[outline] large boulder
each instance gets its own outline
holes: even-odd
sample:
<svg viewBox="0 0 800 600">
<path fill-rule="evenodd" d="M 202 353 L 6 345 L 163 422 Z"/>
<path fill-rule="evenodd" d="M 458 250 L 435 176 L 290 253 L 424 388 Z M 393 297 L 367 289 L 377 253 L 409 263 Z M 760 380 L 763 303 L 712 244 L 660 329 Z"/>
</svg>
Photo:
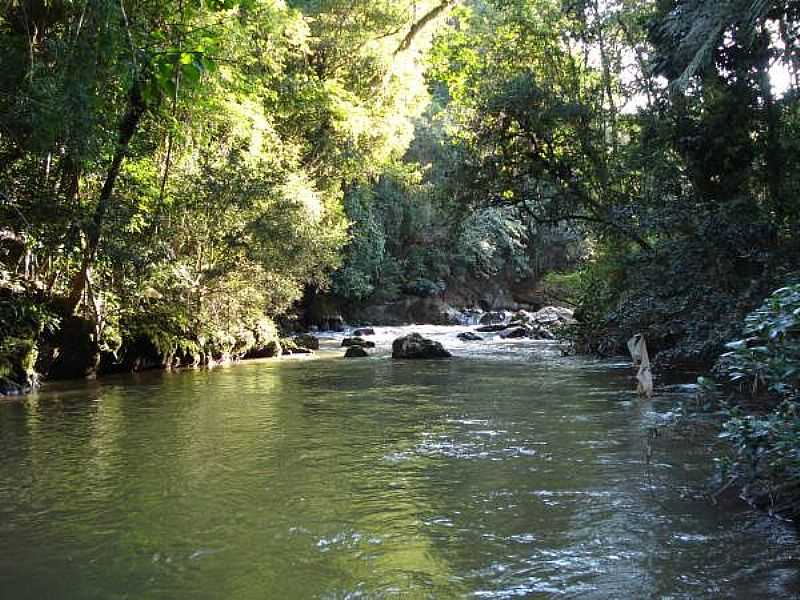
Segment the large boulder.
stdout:
<svg viewBox="0 0 800 600">
<path fill-rule="evenodd" d="M 463 319 L 463 315 L 458 311 L 437 297 L 430 297 L 428 298 L 410 298 L 406 300 L 406 310 L 405 321 L 420 324 L 447 325 L 457 325 L 462 323 Z"/>
<path fill-rule="evenodd" d="M 369 353 L 361 346 L 350 346 L 345 354 L 345 358 L 364 358 L 369 357 Z"/>
<path fill-rule="evenodd" d="M 396 303 L 378 304 L 372 304 L 368 306 L 359 308 L 356 312 L 347 315 L 350 321 L 375 323 L 384 326 L 396 326 L 405 324 L 409 322 L 406 307 L 403 303 L 395 302 Z"/>
<path fill-rule="evenodd" d="M 282 316 L 274 319 L 275 324 L 281 333 L 286 336 L 301 334 L 304 332 L 304 328 L 296 317 Z"/>
<path fill-rule="evenodd" d="M 360 337 L 354 337 L 350 338 L 345 338 L 342 342 L 341 347 L 353 347 L 374 348 L 376 343 L 369 341 L 365 340 Z"/>
<path fill-rule="evenodd" d="M 370 336 L 375 335 L 375 330 L 369 326 L 365 328 L 360 328 L 353 331 L 353 336 L 357 337 Z"/>
<path fill-rule="evenodd" d="M 474 308 L 470 309 L 465 309 L 462 313 L 462 324 L 470 325 L 474 325 L 479 324 L 485 313 L 482 309 L 478 308 Z"/>
<path fill-rule="evenodd" d="M 416 333 L 411 334 L 394 340 L 392 347 L 393 352 L 392 357 L 396 359 L 432 359 L 449 358 L 453 355 L 443 347 L 441 343 L 428 339 Z"/>
<path fill-rule="evenodd" d="M 544 285 L 539 277 L 530 277 L 520 280 L 515 279 L 509 283 L 509 289 L 515 302 L 521 305 L 533 307 L 537 309 L 545 305 L 547 301 L 547 296 Z M 555 247 L 556 254 L 563 254 L 565 250 Z M 548 249 L 544 249 L 546 254 Z"/>
<path fill-rule="evenodd" d="M 440 323 L 446 325 L 461 325 L 470 322 L 470 317 L 463 312 L 448 306 L 440 316 Z"/>
<path fill-rule="evenodd" d="M 319 350 L 320 346 L 319 338 L 310 334 L 304 333 L 298 335 L 294 337 L 294 341 L 296 345 L 302 348 L 306 348 L 312 350 Z"/>
<path fill-rule="evenodd" d="M 325 330 L 329 329 L 331 318 L 336 322 L 341 312 L 336 300 L 330 296 L 321 293 L 313 286 L 309 286 L 306 290 L 303 309 L 302 323 L 307 327 L 316 327 L 320 330 Z"/>
</svg>

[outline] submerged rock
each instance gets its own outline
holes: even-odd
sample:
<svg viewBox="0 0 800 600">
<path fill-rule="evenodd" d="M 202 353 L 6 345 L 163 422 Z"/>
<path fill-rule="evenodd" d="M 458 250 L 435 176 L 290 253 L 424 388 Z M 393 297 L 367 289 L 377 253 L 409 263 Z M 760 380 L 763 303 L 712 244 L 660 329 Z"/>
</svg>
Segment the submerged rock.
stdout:
<svg viewBox="0 0 800 600">
<path fill-rule="evenodd" d="M 396 359 L 432 359 L 449 358 L 453 355 L 445 349 L 441 343 L 423 337 L 419 334 L 413 333 L 411 334 L 394 340 L 392 347 L 393 352 L 392 357 Z"/>
<path fill-rule="evenodd" d="M 465 341 L 482 341 L 484 338 L 474 333 L 470 332 L 464 332 L 457 335 L 458 339 Z"/>
<path fill-rule="evenodd" d="M 353 332 L 353 336 L 359 337 L 375 335 L 375 330 L 372 328 L 359 328 L 361 329 L 357 329 Z"/>
<path fill-rule="evenodd" d="M 359 346 L 350 346 L 344 356 L 346 358 L 365 358 L 371 356 L 363 347 Z"/>
<path fill-rule="evenodd" d="M 296 345 L 302 348 L 306 348 L 312 350 L 319 350 L 320 346 L 320 341 L 316 336 L 309 334 L 302 334 L 295 336 L 294 341 Z"/>
<path fill-rule="evenodd" d="M 350 338 L 345 338 L 342 342 L 341 347 L 353 347 L 374 348 L 376 343 L 369 341 L 365 340 L 360 337 L 354 337 Z"/>
</svg>

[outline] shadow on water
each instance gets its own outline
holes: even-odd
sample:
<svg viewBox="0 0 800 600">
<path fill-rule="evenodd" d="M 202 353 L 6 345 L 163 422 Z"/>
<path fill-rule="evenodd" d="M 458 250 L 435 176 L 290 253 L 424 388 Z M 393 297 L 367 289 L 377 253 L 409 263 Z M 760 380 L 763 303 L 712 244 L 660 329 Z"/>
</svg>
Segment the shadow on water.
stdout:
<svg viewBox="0 0 800 600">
<path fill-rule="evenodd" d="M 157 373 L 52 387 L 38 395 L 0 407 L 0 598 L 247 598 L 646 597 L 695 598 L 740 597 L 793 597 L 799 588 L 794 530 L 740 506 L 717 509 L 705 497 L 710 474 L 707 447 L 662 435 L 648 460 L 644 452 L 647 430 L 671 410 L 675 392 L 644 403 L 634 398 L 628 365 L 560 357 L 554 345 L 490 340 L 478 348 L 454 343 L 456 328 L 422 328 L 457 351 L 455 360 L 427 362 L 391 361 L 387 346 L 398 330 L 378 331 L 378 352 L 370 359 L 344 361 L 339 350 L 323 351 L 319 359 L 248 363 L 233 368 L 172 374 Z"/>
</svg>

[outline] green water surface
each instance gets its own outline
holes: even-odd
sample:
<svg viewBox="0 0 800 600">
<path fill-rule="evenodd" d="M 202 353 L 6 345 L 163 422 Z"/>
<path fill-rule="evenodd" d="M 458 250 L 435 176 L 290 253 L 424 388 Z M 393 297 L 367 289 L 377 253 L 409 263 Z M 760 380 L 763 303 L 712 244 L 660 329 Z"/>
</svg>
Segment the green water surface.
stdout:
<svg viewBox="0 0 800 600">
<path fill-rule="evenodd" d="M 532 353 L 515 358 L 463 357 L 437 362 L 397 362 L 385 356 L 346 361 L 338 357 L 253 363 L 210 371 L 152 374 L 53 387 L 27 399 L 0 404 L 0 599 L 24 599 L 501 598 L 787 598 L 798 592 L 796 538 L 791 528 L 737 505 L 714 507 L 704 493 L 711 474 L 706 446 L 665 432 L 655 440 L 649 465 L 644 452 L 649 429 L 667 417 L 677 394 L 663 394 L 651 404 L 633 396 L 630 368 Z"/>
</svg>

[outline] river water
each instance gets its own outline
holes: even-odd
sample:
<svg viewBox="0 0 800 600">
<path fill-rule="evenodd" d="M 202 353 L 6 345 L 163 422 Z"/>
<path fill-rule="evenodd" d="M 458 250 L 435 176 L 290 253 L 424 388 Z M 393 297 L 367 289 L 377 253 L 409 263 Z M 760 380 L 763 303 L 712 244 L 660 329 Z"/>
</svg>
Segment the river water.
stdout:
<svg viewBox="0 0 800 600">
<path fill-rule="evenodd" d="M 216 370 L 150 374 L 52 386 L 26 399 L 0 404 L 0 599 L 32 599 L 499 598 L 792 598 L 800 591 L 796 533 L 789 526 L 730 502 L 716 508 L 706 498 L 712 470 L 702 432 L 689 438 L 665 426 L 676 401 L 691 391 L 671 387 L 652 401 L 637 400 L 629 364 L 561 357 L 555 345 L 533 341 L 460 343 L 454 334 L 467 328 L 416 328 L 443 341 L 457 357 L 433 362 L 392 361 L 387 346 L 402 330 L 378 330 L 379 349 L 370 359 L 344 360 L 334 336 L 314 358 L 261 361 Z"/>
</svg>

